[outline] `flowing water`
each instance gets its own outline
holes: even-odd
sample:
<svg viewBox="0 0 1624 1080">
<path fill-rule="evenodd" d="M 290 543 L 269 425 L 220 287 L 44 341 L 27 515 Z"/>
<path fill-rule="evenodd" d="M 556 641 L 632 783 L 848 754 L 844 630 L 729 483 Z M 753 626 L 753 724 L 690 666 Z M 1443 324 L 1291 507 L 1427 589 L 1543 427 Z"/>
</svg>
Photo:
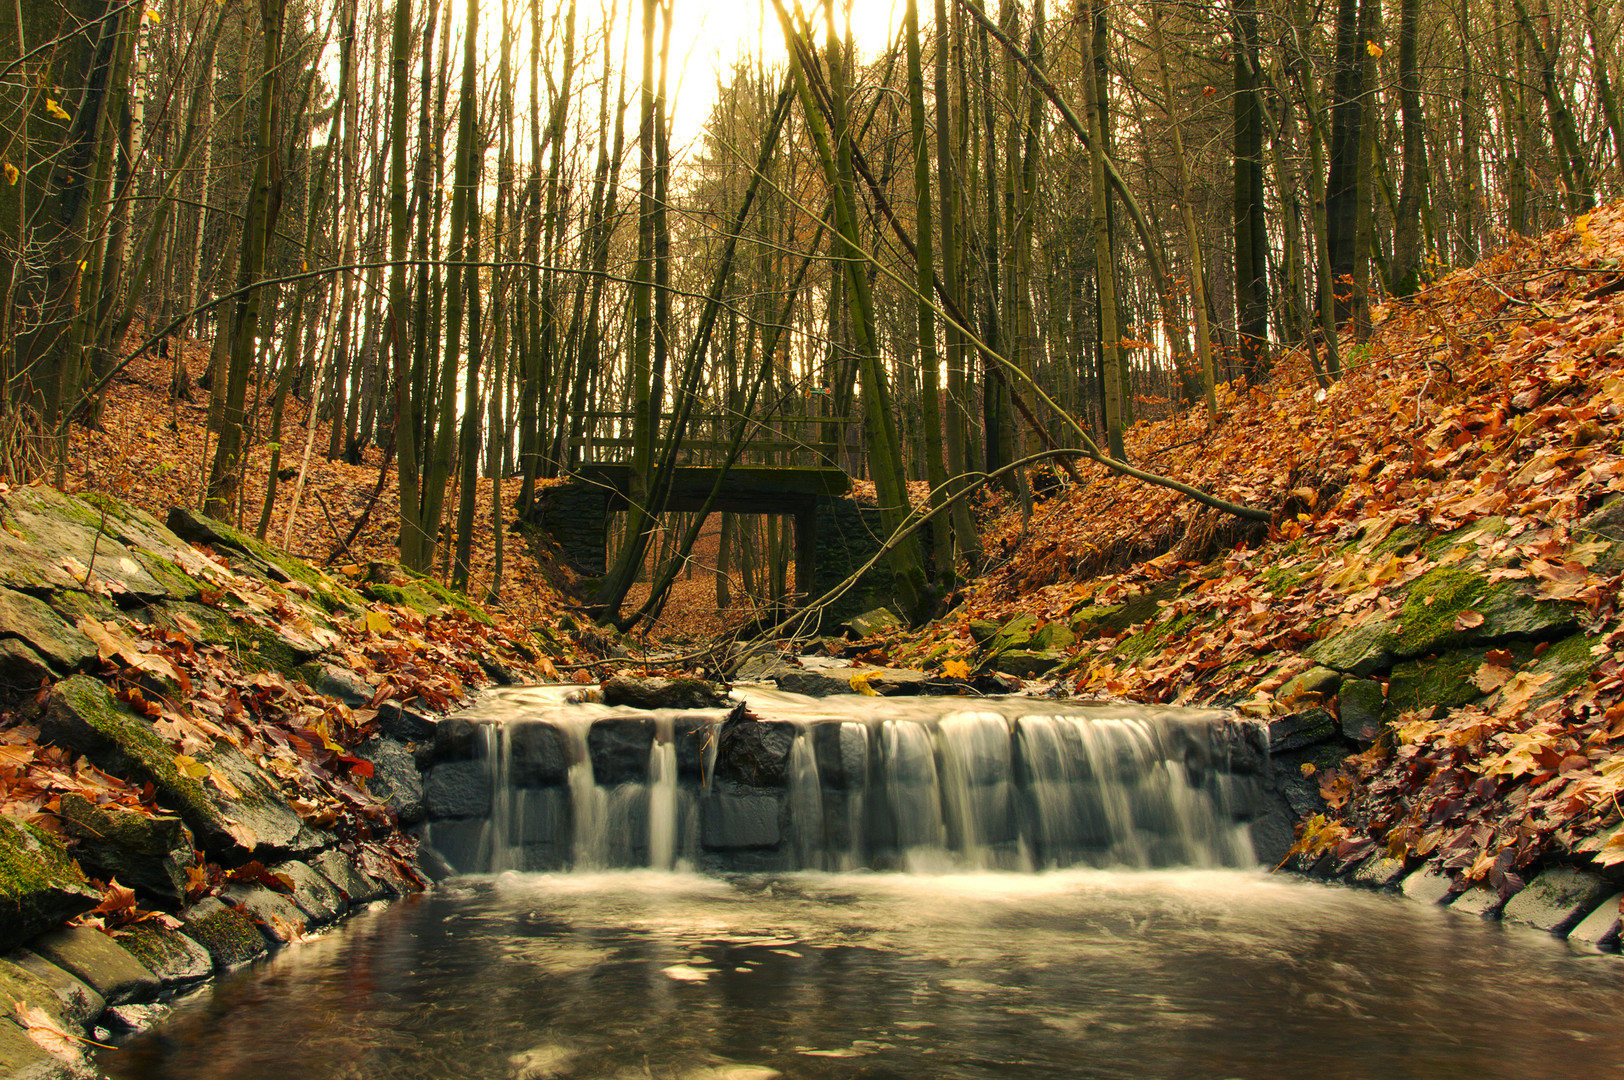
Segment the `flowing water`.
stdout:
<svg viewBox="0 0 1624 1080">
<path fill-rule="evenodd" d="M 485 705 L 476 757 L 451 764 L 448 778 L 486 783 L 486 816 L 433 822 L 427 836 L 474 872 L 228 976 L 182 1001 L 160 1027 L 99 1058 L 106 1075 L 123 1080 L 634 1080 L 1002 1078 L 1535 1080 L 1619 1076 L 1624 1055 L 1624 974 L 1616 957 L 1578 956 L 1553 938 L 1387 897 L 1272 876 L 1252 865 L 1244 820 L 1261 781 L 1220 716 L 1018 702 L 818 701 L 749 691 L 753 709 L 784 722 L 753 729 L 743 750 L 721 732 L 723 712 L 649 714 L 631 724 L 604 706 L 563 706 L 551 690 L 514 692 Z"/>
</svg>

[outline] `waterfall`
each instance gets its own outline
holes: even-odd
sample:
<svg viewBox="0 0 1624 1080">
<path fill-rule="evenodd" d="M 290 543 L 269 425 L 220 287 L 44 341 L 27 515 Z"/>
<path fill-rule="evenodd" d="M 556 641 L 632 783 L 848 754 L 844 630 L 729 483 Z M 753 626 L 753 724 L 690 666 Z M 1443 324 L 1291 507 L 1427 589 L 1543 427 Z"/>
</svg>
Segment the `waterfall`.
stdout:
<svg viewBox="0 0 1624 1080">
<path fill-rule="evenodd" d="M 747 694 L 754 719 L 723 735 L 723 710 L 627 710 L 563 703 L 550 687 L 494 693 L 460 720 L 478 727 L 475 760 L 435 761 L 426 773 L 430 820 L 421 835 L 462 873 L 638 867 L 716 871 L 854 870 L 1042 870 L 1064 867 L 1244 866 L 1253 862 L 1246 820 L 1258 803 L 1257 760 L 1243 766 L 1230 761 L 1237 723 L 1225 713 L 1001 699 L 945 699 L 811 698 L 753 687 Z M 478 780 L 489 799 L 461 798 L 459 784 Z"/>
</svg>

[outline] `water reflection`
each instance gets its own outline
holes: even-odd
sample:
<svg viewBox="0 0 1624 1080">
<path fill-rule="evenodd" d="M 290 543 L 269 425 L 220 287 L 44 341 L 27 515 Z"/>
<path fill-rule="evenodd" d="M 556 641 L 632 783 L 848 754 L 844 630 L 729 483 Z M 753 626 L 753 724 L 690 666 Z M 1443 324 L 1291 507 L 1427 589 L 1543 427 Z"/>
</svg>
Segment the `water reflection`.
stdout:
<svg viewBox="0 0 1624 1080">
<path fill-rule="evenodd" d="M 1232 871 L 1126 872 L 1072 871 L 1035 875 L 804 874 L 726 879 L 646 872 L 465 878 L 230 977 L 182 1004 L 167 1025 L 99 1061 L 112 1078 L 328 1080 L 589 1077 L 689 1080 L 892 1077 L 1372 1078 L 1593 1077 L 1616 1075 L 1624 1041 L 1617 1022 L 1624 1000 L 1616 958 L 1571 956 L 1559 941 L 1381 897 Z"/>
</svg>

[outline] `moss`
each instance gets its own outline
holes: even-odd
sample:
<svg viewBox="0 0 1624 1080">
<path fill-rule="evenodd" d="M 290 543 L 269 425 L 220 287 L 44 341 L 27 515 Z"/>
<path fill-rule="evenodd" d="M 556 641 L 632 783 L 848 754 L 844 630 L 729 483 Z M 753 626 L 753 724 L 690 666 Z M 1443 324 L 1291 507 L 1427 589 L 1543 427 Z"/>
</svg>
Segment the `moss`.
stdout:
<svg viewBox="0 0 1624 1080">
<path fill-rule="evenodd" d="M 187 922 L 184 932 L 205 947 L 212 955 L 219 954 L 240 958 L 255 955 L 264 948 L 264 939 L 249 919 L 237 911 L 222 905 L 220 909 Z"/>
<path fill-rule="evenodd" d="M 1399 651 L 1407 655 L 1418 655 L 1447 645 L 1463 635 L 1454 626 L 1457 617 L 1480 603 L 1488 594 L 1488 581 L 1479 574 L 1454 565 L 1430 570 L 1411 586 L 1401 614 L 1401 628 L 1396 636 Z"/>
<path fill-rule="evenodd" d="M 1302 568 L 1277 563 L 1260 575 L 1262 583 L 1269 593 L 1276 597 L 1286 596 L 1304 580 L 1306 573 Z"/>
<path fill-rule="evenodd" d="M 397 606 L 411 608 L 426 614 L 438 609 L 438 605 L 425 605 L 422 595 L 415 597 L 402 587 L 383 583 L 373 583 L 365 586 L 365 592 L 372 600 Z"/>
<path fill-rule="evenodd" d="M 1476 701 L 1484 695 L 1471 680 L 1486 658 L 1483 650 L 1466 650 L 1443 653 L 1437 656 L 1397 663 L 1393 667 L 1387 695 L 1385 714 L 1389 721 L 1407 711 L 1432 707 L 1451 709 Z"/>
<path fill-rule="evenodd" d="M 1538 659 L 1534 669 L 1538 673 L 1551 675 L 1552 679 L 1541 687 L 1533 703 L 1537 704 L 1562 697 L 1583 685 L 1599 660 L 1591 651 L 1592 641 L 1584 633 L 1577 633 L 1551 645 Z"/>
<path fill-rule="evenodd" d="M 449 589 L 430 578 L 414 578 L 413 585 L 424 590 L 443 604 L 451 606 L 465 613 L 482 625 L 493 625 L 494 621 L 485 611 L 462 593 Z"/>
<path fill-rule="evenodd" d="M 146 722 L 124 709 L 101 682 L 83 675 L 63 680 L 55 689 L 63 704 L 95 732 L 98 736 L 182 809 L 209 819 L 216 817 L 201 783 L 180 773 L 175 762 L 175 753 Z"/>
<path fill-rule="evenodd" d="M 11 906 L 27 894 L 56 887 L 65 881 L 82 885 L 87 879 L 77 864 L 54 837 L 30 824 L 8 819 L 0 827 L 0 900 Z"/>
<path fill-rule="evenodd" d="M 1136 662 L 1181 635 L 1198 620 L 1193 613 L 1186 613 L 1170 619 L 1152 623 L 1141 630 L 1123 639 L 1110 653 L 1114 658 Z"/>
</svg>

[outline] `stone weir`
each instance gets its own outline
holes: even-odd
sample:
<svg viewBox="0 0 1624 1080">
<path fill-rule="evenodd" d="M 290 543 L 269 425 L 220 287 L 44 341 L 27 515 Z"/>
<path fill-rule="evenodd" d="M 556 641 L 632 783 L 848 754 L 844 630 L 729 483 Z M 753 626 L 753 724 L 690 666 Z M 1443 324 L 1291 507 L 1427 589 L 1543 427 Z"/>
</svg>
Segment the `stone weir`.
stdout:
<svg viewBox="0 0 1624 1080">
<path fill-rule="evenodd" d="M 732 699 L 712 708 L 639 710 L 571 700 L 567 686 L 490 691 L 473 709 L 439 722 L 430 741 L 412 749 L 423 766 L 421 838 L 457 873 L 638 867 L 705 871 L 1035 869 L 1069 866 L 1242 866 L 1254 863 L 1253 830 L 1266 829 L 1275 814 L 1265 729 L 1224 712 L 1065 703 L 1027 698 L 879 698 L 850 694 L 818 699 L 761 686 L 739 685 Z"/>
</svg>

